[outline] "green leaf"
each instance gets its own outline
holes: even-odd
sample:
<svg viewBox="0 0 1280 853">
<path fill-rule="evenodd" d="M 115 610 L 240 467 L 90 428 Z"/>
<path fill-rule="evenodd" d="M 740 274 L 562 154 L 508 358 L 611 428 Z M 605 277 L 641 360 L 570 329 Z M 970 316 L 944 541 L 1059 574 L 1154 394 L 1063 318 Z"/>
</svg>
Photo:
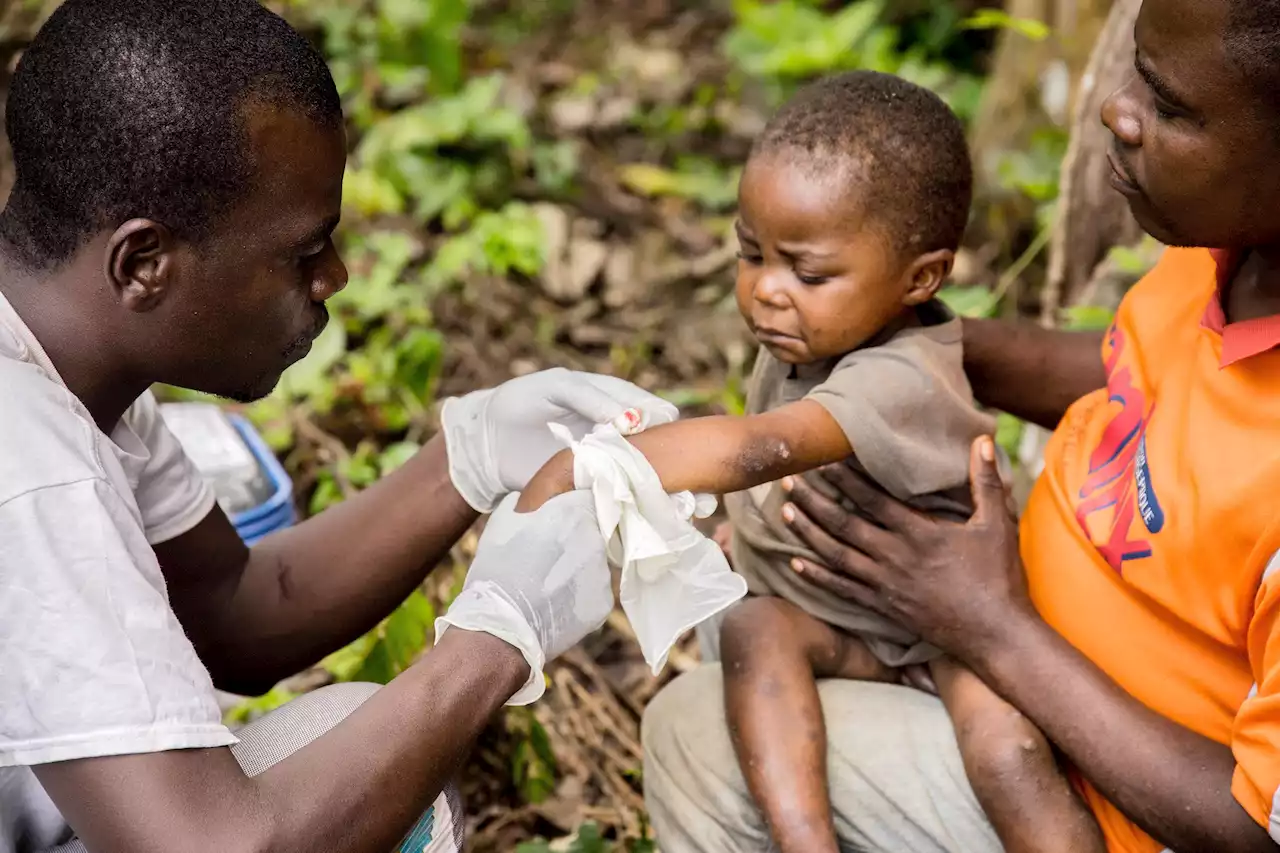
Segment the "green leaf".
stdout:
<svg viewBox="0 0 1280 853">
<path fill-rule="evenodd" d="M 510 709 L 507 716 L 507 725 L 520 739 L 512 756 L 512 769 L 513 781 L 525 802 L 534 804 L 542 802 L 554 792 L 556 783 L 556 760 L 545 730 L 529 708 Z"/>
<path fill-rule="evenodd" d="M 1007 413 L 1001 412 L 997 414 L 997 430 L 994 438 L 998 446 L 1002 448 L 1011 460 L 1018 458 L 1019 447 L 1025 428 L 1025 423 L 1016 417 Z"/>
<path fill-rule="evenodd" d="M 385 448 L 379 458 L 378 466 L 383 477 L 397 469 L 415 456 L 420 451 L 420 445 L 415 442 L 404 441 L 392 444 Z"/>
<path fill-rule="evenodd" d="M 383 628 L 383 639 L 391 665 L 396 675 L 404 671 L 415 661 L 427 644 L 429 633 L 433 631 L 436 610 L 420 590 L 415 590 L 405 602 L 387 619 Z"/>
<path fill-rule="evenodd" d="M 229 710 L 224 716 L 224 723 L 229 726 L 241 725 L 280 707 L 298 695 L 277 684 L 272 690 L 262 696 L 249 698 Z"/>
<path fill-rule="evenodd" d="M 977 286 L 966 287 L 948 286 L 939 291 L 938 298 L 959 316 L 981 318 L 994 316 L 997 305 L 994 295 L 988 288 Z"/>
<path fill-rule="evenodd" d="M 1050 28 L 1043 22 L 1031 19 L 1013 17 L 1003 10 L 995 8 L 984 8 L 978 10 L 959 25 L 961 29 L 1004 29 L 1016 32 L 1033 41 L 1044 41 L 1050 34 Z"/>
<path fill-rule="evenodd" d="M 1080 305 L 1067 307 L 1062 310 L 1064 320 L 1061 327 L 1069 330 L 1092 331 L 1102 331 L 1107 329 L 1114 320 L 1114 312 L 1105 307 L 1092 305 Z"/>
<path fill-rule="evenodd" d="M 327 671 L 338 681 L 348 681 L 353 680 L 373 648 L 379 642 L 376 633 L 372 632 L 359 638 L 340 650 L 332 653 L 320 662 L 320 666 Z"/>
<path fill-rule="evenodd" d="M 588 821 L 579 828 L 575 839 L 569 848 L 570 853 L 607 853 L 606 846 L 598 825 L 594 822 Z"/>
<path fill-rule="evenodd" d="M 387 684 L 398 674 L 391 657 L 387 644 L 380 639 L 372 645 L 368 654 L 352 677 L 352 681 L 380 684 Z"/>
</svg>

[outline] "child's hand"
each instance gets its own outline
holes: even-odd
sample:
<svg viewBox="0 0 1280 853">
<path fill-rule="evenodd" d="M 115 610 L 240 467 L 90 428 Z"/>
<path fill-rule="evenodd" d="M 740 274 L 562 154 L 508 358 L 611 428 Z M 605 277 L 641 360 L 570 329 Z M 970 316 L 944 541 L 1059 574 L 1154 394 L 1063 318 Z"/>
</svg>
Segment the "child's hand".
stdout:
<svg viewBox="0 0 1280 853">
<path fill-rule="evenodd" d="M 531 512 L 536 510 L 552 498 L 573 490 L 575 486 L 573 473 L 574 459 L 572 451 L 566 449 L 553 456 L 533 477 L 522 492 L 516 506 L 516 512 Z"/>
</svg>

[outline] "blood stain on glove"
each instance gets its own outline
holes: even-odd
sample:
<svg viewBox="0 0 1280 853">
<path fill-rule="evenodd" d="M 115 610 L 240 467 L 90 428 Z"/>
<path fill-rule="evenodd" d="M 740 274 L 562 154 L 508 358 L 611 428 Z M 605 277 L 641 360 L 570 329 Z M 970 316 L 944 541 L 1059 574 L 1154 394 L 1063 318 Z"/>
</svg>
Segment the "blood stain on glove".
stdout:
<svg viewBox="0 0 1280 853">
<path fill-rule="evenodd" d="M 626 410 L 615 419 L 612 424 L 623 436 L 633 434 L 639 430 L 642 424 L 642 414 L 637 408 L 631 408 Z"/>
</svg>

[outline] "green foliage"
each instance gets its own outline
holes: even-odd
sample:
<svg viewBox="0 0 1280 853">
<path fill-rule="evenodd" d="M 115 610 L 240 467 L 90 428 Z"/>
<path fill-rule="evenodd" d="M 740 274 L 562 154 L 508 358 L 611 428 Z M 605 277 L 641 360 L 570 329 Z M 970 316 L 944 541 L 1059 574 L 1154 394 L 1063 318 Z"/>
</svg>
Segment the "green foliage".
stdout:
<svg viewBox="0 0 1280 853">
<path fill-rule="evenodd" d="M 939 291 L 938 298 L 956 314 L 963 317 L 985 318 L 994 316 L 998 307 L 998 301 L 994 299 L 992 291 L 985 287 L 977 286 L 962 287 L 956 286 L 948 286 Z"/>
<path fill-rule="evenodd" d="M 996 416 L 997 429 L 994 438 L 997 445 L 1003 450 L 1010 460 L 1016 460 L 1019 456 L 1019 448 L 1025 429 L 1025 422 L 1013 415 L 1000 411 Z"/>
<path fill-rule="evenodd" d="M 321 664 L 338 682 L 355 681 L 385 684 L 412 664 L 427 646 L 429 633 L 433 632 L 436 614 L 434 606 L 420 590 L 416 590 L 388 617 L 381 622 L 375 629 L 344 648 L 327 657 Z"/>
<path fill-rule="evenodd" d="M 588 821 L 581 826 L 574 837 L 569 841 L 567 846 L 557 846 L 553 848 L 547 841 L 540 839 L 518 845 L 515 853 L 550 853 L 554 850 L 563 850 L 569 853 L 656 853 L 657 849 L 653 841 L 647 838 L 637 839 L 622 843 L 610 843 L 604 839 L 596 823 Z"/>
<path fill-rule="evenodd" d="M 557 762 L 545 729 L 537 719 L 531 709 L 524 707 L 510 709 L 506 716 L 507 729 L 519 739 L 512 757 L 512 779 L 524 802 L 534 804 L 541 803 L 554 792 L 556 784 Z"/>
<path fill-rule="evenodd" d="M 455 91 L 463 78 L 460 34 L 470 12 L 468 0 L 290 0 L 285 12 L 297 21 L 318 26 L 323 36 L 323 46 L 336 82 L 350 115 L 362 126 L 372 125 L 379 101 L 404 103 L 425 94 L 436 95 Z"/>
<path fill-rule="evenodd" d="M 424 271 L 422 280 L 431 291 L 473 275 L 506 275 L 513 272 L 528 276 L 536 275 L 546 262 L 544 233 L 540 220 L 527 204 L 512 201 L 497 211 L 486 211 L 477 216 L 472 226 L 467 232 L 451 238 L 440 246 L 431 265 Z"/>
<path fill-rule="evenodd" d="M 253 697 L 246 699 L 224 714 L 224 724 L 231 726 L 237 726 L 245 724 L 281 706 L 297 697 L 293 692 L 277 684 L 272 690 L 260 697 Z"/>
<path fill-rule="evenodd" d="M 343 201 L 366 217 L 407 213 L 423 224 L 440 217 L 445 228 L 452 230 L 465 225 L 482 207 L 501 200 L 527 164 L 533 142 L 529 129 L 522 116 L 500 104 L 503 77 L 497 74 L 470 79 L 457 93 L 432 99 L 385 116 L 370 127 L 354 153 Z"/>
<path fill-rule="evenodd" d="M 1066 130 L 1048 127 L 1034 134 L 1026 150 L 1002 152 L 996 167 L 997 178 L 1003 188 L 1023 193 L 1036 202 L 1047 204 L 1057 198 L 1061 165 L 1068 143 L 1068 136 Z"/>
<path fill-rule="evenodd" d="M 1033 41 L 1044 41 L 1050 34 L 1049 27 L 1041 21 L 1014 17 L 1004 10 L 996 8 L 983 8 L 977 10 L 959 26 L 964 29 L 1003 29 L 1015 31 Z"/>
<path fill-rule="evenodd" d="M 669 169 L 645 163 L 628 164 L 619 170 L 619 178 L 624 186 L 636 193 L 649 196 L 668 196 L 686 199 L 709 211 L 724 211 L 733 209 L 737 200 L 737 186 L 741 171 L 741 165 L 726 168 L 704 158 L 685 157 L 677 159 L 675 169 Z"/>
<path fill-rule="evenodd" d="M 945 47 L 945 39 L 938 39 L 932 47 L 921 44 L 907 45 L 899 28 L 885 23 L 886 0 L 860 0 L 829 12 L 810 0 L 733 0 L 736 25 L 725 37 L 721 48 L 742 71 L 767 83 L 776 101 L 781 101 L 799 84 L 822 75 L 852 69 L 865 69 L 895 74 L 937 92 L 965 120 L 975 113 L 980 96 L 981 81 L 940 61 L 936 51 Z"/>
</svg>

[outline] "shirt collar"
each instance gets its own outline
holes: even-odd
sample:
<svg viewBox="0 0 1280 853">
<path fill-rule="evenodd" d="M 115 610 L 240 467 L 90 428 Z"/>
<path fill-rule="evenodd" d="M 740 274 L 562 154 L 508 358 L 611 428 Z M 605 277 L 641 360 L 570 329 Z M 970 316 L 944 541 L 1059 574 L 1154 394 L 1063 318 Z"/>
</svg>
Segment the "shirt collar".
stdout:
<svg viewBox="0 0 1280 853">
<path fill-rule="evenodd" d="M 1224 368 L 1245 359 L 1280 346 L 1280 315 L 1268 316 L 1227 324 L 1222 299 L 1227 284 L 1238 268 L 1240 257 L 1239 253 L 1223 250 L 1212 250 L 1211 254 L 1216 264 L 1216 287 L 1201 320 L 1202 327 L 1218 334 L 1223 339 L 1219 366 Z"/>
</svg>

